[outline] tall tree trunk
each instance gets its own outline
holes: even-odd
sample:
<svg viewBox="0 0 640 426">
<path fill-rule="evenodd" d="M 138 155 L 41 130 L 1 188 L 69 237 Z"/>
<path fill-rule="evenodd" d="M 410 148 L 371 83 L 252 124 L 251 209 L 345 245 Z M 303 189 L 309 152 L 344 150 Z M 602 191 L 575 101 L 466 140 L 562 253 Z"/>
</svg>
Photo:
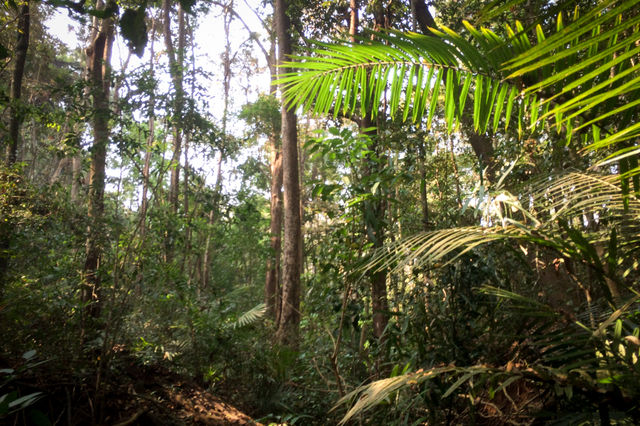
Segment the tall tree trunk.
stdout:
<svg viewBox="0 0 640 426">
<path fill-rule="evenodd" d="M 279 298 L 281 267 L 280 269 L 281 255 L 282 210 L 282 187 L 283 181 L 282 156 L 276 135 L 270 135 L 269 140 L 271 181 L 270 196 L 270 247 L 271 251 L 267 260 L 266 271 L 265 294 L 265 301 L 267 308 L 268 315 L 277 321 L 276 312 L 280 305 Z"/>
<path fill-rule="evenodd" d="M 79 202 L 80 180 L 82 176 L 82 167 L 83 159 L 82 152 L 77 152 L 72 159 L 72 177 L 70 199 L 71 197 L 71 202 L 75 204 Z"/>
<path fill-rule="evenodd" d="M 88 76 L 93 108 L 92 120 L 94 141 L 91 151 L 91 159 L 88 206 L 89 225 L 86 246 L 86 258 L 84 268 L 84 279 L 81 296 L 83 302 L 88 304 L 87 313 L 93 317 L 98 317 L 100 310 L 100 281 L 99 270 L 104 236 L 103 223 L 106 156 L 109 138 L 109 118 L 110 114 L 109 101 L 110 86 L 109 81 L 111 48 L 113 40 L 113 23 L 111 17 L 101 20 L 95 19 L 94 24 L 98 29 L 87 50 Z M 96 8 L 104 10 L 104 5 L 100 0 Z"/>
<path fill-rule="evenodd" d="M 12 75 L 10 92 L 9 115 L 9 139 L 6 148 L 6 162 L 7 166 L 11 166 L 16 163 L 20 134 L 20 129 L 23 119 L 23 114 L 21 105 L 22 85 L 27 54 L 29 45 L 30 25 L 30 8 L 28 0 L 19 9 L 17 32 L 17 40 L 15 48 L 15 64 Z M 0 299 L 3 293 L 9 259 L 9 252 L 12 236 L 12 231 L 5 222 L 0 225 Z"/>
<path fill-rule="evenodd" d="M 282 302 L 280 320 L 276 334 L 276 339 L 279 344 L 297 349 L 299 333 L 300 313 L 299 309 L 300 301 L 300 282 L 301 267 L 300 256 L 301 226 L 297 136 L 297 119 L 294 111 L 289 109 L 283 102 L 281 114 L 282 122 L 283 181 L 284 189 L 284 241 L 282 291 Z M 290 34 L 291 25 L 287 12 L 288 1 L 284 0 L 275 0 L 275 20 L 278 43 L 278 62 L 283 63 L 292 53 Z M 289 72 L 288 68 L 280 68 L 283 73 Z"/>
<path fill-rule="evenodd" d="M 177 215 L 179 207 L 180 163 L 182 152 L 182 121 L 184 101 L 183 74 L 183 63 L 185 42 L 184 23 L 185 18 L 183 8 L 179 2 L 177 6 L 178 35 L 177 50 L 174 45 L 171 27 L 171 0 L 163 0 L 163 16 L 164 24 L 163 29 L 165 46 L 169 63 L 169 71 L 175 93 L 172 107 L 171 124 L 173 128 L 172 143 L 172 155 L 170 163 L 170 173 L 169 202 L 173 216 Z M 171 263 L 174 258 L 174 248 L 177 230 L 170 221 L 165 232 L 165 261 Z"/>
<path fill-rule="evenodd" d="M 268 144 L 270 153 L 271 187 L 270 220 L 270 239 L 271 253 L 267 261 L 265 283 L 265 303 L 267 307 L 268 315 L 275 319 L 275 323 L 279 325 L 279 318 L 281 311 L 281 252 L 282 214 L 283 197 L 281 188 L 283 180 L 282 171 L 282 158 L 280 142 L 280 134 L 274 129 L 273 134 L 269 136 Z M 275 38 L 271 36 L 272 42 L 268 52 L 259 39 L 254 40 L 263 53 L 270 70 L 272 84 L 277 74 L 275 54 Z M 237 18 L 251 34 L 251 29 L 242 18 L 232 9 L 233 1 L 225 6 L 225 13 L 231 14 Z M 273 27 L 268 26 L 262 21 L 263 26 L 273 34 Z M 275 96 L 276 86 L 271 84 L 271 94 Z M 207 247 L 209 247 L 209 238 L 207 238 Z M 273 194 L 277 194 L 275 200 Z"/>
<path fill-rule="evenodd" d="M 155 137 L 155 93 L 153 90 L 150 94 L 148 107 L 149 111 L 149 117 L 148 122 L 149 132 L 146 145 L 142 175 L 143 179 L 143 183 L 139 216 L 140 230 L 140 241 L 144 244 L 146 233 L 146 219 L 148 207 L 148 201 L 147 197 L 150 179 L 150 172 L 151 152 Z M 156 27 L 156 20 L 154 16 L 151 25 L 150 52 L 149 66 L 150 78 L 155 78 L 154 66 L 155 62 L 154 55 L 154 46 Z"/>
<path fill-rule="evenodd" d="M 383 338 L 384 332 L 388 324 L 388 313 L 387 288 L 386 284 L 387 280 L 387 272 L 384 270 L 370 272 L 369 277 L 371 284 L 372 316 L 374 336 L 378 339 Z M 363 214 L 367 236 L 370 242 L 373 243 L 374 250 L 382 247 L 384 243 L 386 199 L 379 195 L 375 199 L 363 202 Z M 384 154 L 378 140 L 379 136 L 376 129 L 368 132 L 374 141 L 372 147 L 373 155 L 380 159 Z M 380 172 L 379 168 L 383 161 L 373 161 L 366 159 L 364 174 L 369 175 Z M 361 131 L 371 126 L 373 123 L 365 115 L 360 122 L 361 127 Z M 382 192 L 385 189 L 378 189 Z"/>
<path fill-rule="evenodd" d="M 183 208 L 186 219 L 185 242 L 183 259 L 181 265 L 181 273 L 185 270 L 191 252 L 192 244 L 192 220 L 193 216 L 189 213 L 190 208 L 189 195 L 189 175 L 190 171 L 189 160 L 189 148 L 193 129 L 189 126 L 185 131 L 184 138 L 184 166 L 183 189 L 184 193 L 183 200 Z M 190 96 L 193 100 L 195 94 L 196 71 L 193 37 L 193 28 L 186 16 L 186 25 L 189 30 L 191 53 L 190 57 L 191 67 L 191 75 Z M 194 107 L 190 103 L 190 113 Z M 197 206 L 193 208 L 196 213 Z"/>
<path fill-rule="evenodd" d="M 231 56 L 230 27 L 233 16 L 233 0 L 224 8 L 224 15 L 225 49 L 223 55 L 223 104 L 222 127 L 222 136 L 226 142 L 230 96 L 231 68 Z M 208 215 L 208 224 L 210 228 L 215 224 L 222 190 L 222 165 L 225 158 L 224 147 L 220 149 L 217 167 L 216 182 L 214 190 L 214 200 L 211 206 Z M 208 287 L 209 283 L 211 252 L 211 239 L 210 232 L 207 232 L 204 245 L 204 251 L 201 263 L 201 273 L 200 286 L 203 291 Z M 193 78 L 195 82 L 195 67 Z"/>
<path fill-rule="evenodd" d="M 7 147 L 6 159 L 9 166 L 13 165 L 16 161 L 19 142 L 19 135 L 23 117 L 22 109 L 20 105 L 22 89 L 22 83 L 27 53 L 29 45 L 30 23 L 30 10 L 29 2 L 27 0 L 20 8 L 18 20 L 17 35 L 17 41 L 15 49 L 15 65 L 13 71 L 11 84 L 10 99 L 9 143 Z"/>
<path fill-rule="evenodd" d="M 178 208 L 180 159 L 182 151 L 182 130 L 181 126 L 183 111 L 184 100 L 183 77 L 183 71 L 185 40 L 185 20 L 184 11 L 180 3 L 178 6 L 178 40 L 177 53 L 173 43 L 171 28 L 171 4 L 170 0 L 163 0 L 164 37 L 167 54 L 169 61 L 169 69 L 175 92 L 174 108 L 172 118 L 172 123 L 174 132 L 173 137 L 173 152 L 172 157 L 169 199 L 173 212 L 177 214 Z"/>
<path fill-rule="evenodd" d="M 266 266 L 265 293 L 265 302 L 267 309 L 267 315 L 279 324 L 281 309 L 281 267 L 283 206 L 283 196 L 282 192 L 283 178 L 281 143 L 280 136 L 274 127 L 268 139 L 268 147 L 270 155 L 270 170 L 271 174 L 270 197 L 270 251 Z M 275 40 L 272 41 L 269 53 L 265 55 L 269 66 L 271 83 L 275 81 L 277 73 L 275 63 Z M 271 84 L 271 94 L 276 95 L 276 86 Z"/>
<path fill-rule="evenodd" d="M 388 324 L 387 277 L 387 272 L 383 270 L 368 273 L 371 285 L 373 333 L 377 339 L 381 339 Z M 380 196 L 373 200 L 365 201 L 362 205 L 365 230 L 368 238 L 375 248 L 380 248 L 384 243 L 386 199 Z M 366 158 L 363 172 L 366 177 L 380 172 L 379 167 L 387 162 L 379 161 L 385 156 L 384 149 L 380 143 L 377 123 L 372 122 L 370 116 L 371 110 L 368 114 L 362 113 L 363 115 L 359 122 L 360 132 L 369 135 L 372 141 L 371 149 L 374 159 Z M 389 26 L 388 18 L 384 8 L 380 1 L 376 1 L 373 5 L 374 13 L 374 29 L 379 30 Z M 351 0 L 351 24 L 356 26 L 348 29 L 353 41 L 358 32 L 358 0 Z M 378 121 L 382 123 L 384 115 L 382 110 L 378 115 Z"/>
</svg>

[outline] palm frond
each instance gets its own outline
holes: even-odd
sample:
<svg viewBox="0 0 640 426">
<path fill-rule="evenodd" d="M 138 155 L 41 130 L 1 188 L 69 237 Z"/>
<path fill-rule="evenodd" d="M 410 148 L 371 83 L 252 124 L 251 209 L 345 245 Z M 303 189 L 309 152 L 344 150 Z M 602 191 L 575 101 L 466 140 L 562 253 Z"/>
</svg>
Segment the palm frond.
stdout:
<svg viewBox="0 0 640 426">
<path fill-rule="evenodd" d="M 240 328 L 258 321 L 263 318 L 266 312 L 266 305 L 263 303 L 257 305 L 251 309 L 240 316 L 232 325 L 233 328 Z"/>
<path fill-rule="evenodd" d="M 441 376 L 448 376 L 444 379 L 453 381 L 442 395 L 442 398 L 448 398 L 463 385 L 477 377 L 490 377 L 495 385 L 492 393 L 503 391 L 511 384 L 523 377 L 519 371 L 509 372 L 502 368 L 494 368 L 478 365 L 480 366 L 462 367 L 451 366 L 441 367 L 435 367 L 425 370 L 421 369 L 417 371 L 379 380 L 360 386 L 340 399 L 331 410 L 333 411 L 344 405 L 352 405 L 339 424 L 346 424 L 350 419 L 371 409 L 383 402 L 393 397 L 396 392 L 409 387 L 418 385 Z"/>
<path fill-rule="evenodd" d="M 529 191 L 519 197 L 507 196 L 503 193 L 484 201 L 499 218 L 501 224 L 496 226 L 475 226 L 444 229 L 420 233 L 400 240 L 381 249 L 365 264 L 364 268 L 377 270 L 390 269 L 398 273 L 407 265 L 422 267 L 439 263 L 448 264 L 478 246 L 502 240 L 518 240 L 548 247 L 569 256 L 586 257 L 584 261 L 595 262 L 601 270 L 593 244 L 607 241 L 611 236 L 607 233 L 592 232 L 587 239 L 579 230 L 585 226 L 584 220 L 615 221 L 619 228 L 616 246 L 620 251 L 619 256 L 636 249 L 634 243 L 640 240 L 640 199 L 632 194 L 624 194 L 621 189 L 622 181 L 618 176 L 589 173 L 567 172 L 529 184 Z"/>
<path fill-rule="evenodd" d="M 391 269 L 395 272 L 399 272 L 406 264 L 415 267 L 423 267 L 429 264 L 434 264 L 448 258 L 444 264 L 451 263 L 464 254 L 476 247 L 490 242 L 505 239 L 511 236 L 520 235 L 518 227 L 497 228 L 484 228 L 476 225 L 475 227 L 452 228 L 421 233 L 411 236 L 379 250 L 365 266 L 365 269 L 373 269 L 380 270 Z"/>
<path fill-rule="evenodd" d="M 294 56 L 287 66 L 297 69 L 293 72 L 282 74 L 277 83 L 285 85 L 284 94 L 291 108 L 300 106 L 316 114 L 350 115 L 359 110 L 361 114 L 370 114 L 373 118 L 386 107 L 390 115 L 395 117 L 401 112 L 402 121 L 410 119 L 414 122 L 424 119 L 429 126 L 435 114 L 437 105 L 442 104 L 450 129 L 457 125 L 464 110 L 468 95 L 474 94 L 474 124 L 477 129 L 486 130 L 494 115 L 513 110 L 518 89 L 510 82 L 502 81 L 498 69 L 501 63 L 509 57 L 503 41 L 493 33 L 486 30 L 478 31 L 469 26 L 475 39 L 482 43 L 485 50 L 480 50 L 452 31 L 444 27 L 434 31 L 434 35 L 408 34 L 393 31 L 386 33 L 375 33 L 376 40 L 360 44 L 346 42 L 334 44 L 321 44 L 308 56 Z"/>
<path fill-rule="evenodd" d="M 388 378 L 375 381 L 357 388 L 340 399 L 332 409 L 332 411 L 343 405 L 352 405 L 339 424 L 346 424 L 353 416 L 367 411 L 386 400 L 399 390 L 411 385 L 416 385 L 443 374 L 456 371 L 457 367 L 439 367 L 423 371 L 412 372 Z"/>
<path fill-rule="evenodd" d="M 589 131 L 595 126 L 598 130 L 588 148 L 592 151 L 635 139 L 640 135 L 640 126 L 633 121 L 640 111 L 640 62 L 636 60 L 640 52 L 640 15 L 637 0 L 618 1 L 610 0 L 601 3 L 566 26 L 559 25 L 559 31 L 542 40 L 536 45 L 505 63 L 503 70 L 508 73 L 507 79 L 544 74 L 543 78 L 525 88 L 523 95 L 536 95 L 543 99 L 539 105 L 547 110 L 537 119 L 541 121 L 555 117 L 557 129 L 565 127 L 569 133 Z M 607 159 L 618 159 L 625 153 L 619 149 Z"/>
<path fill-rule="evenodd" d="M 553 119 L 558 131 L 566 130 L 568 140 L 586 132 L 592 137 L 587 149 L 596 150 L 623 144 L 605 160 L 610 162 L 637 156 L 640 150 L 631 142 L 640 136 L 640 124 L 634 122 L 640 111 L 640 17 L 638 0 L 618 1 L 608 0 L 580 16 L 576 10 L 566 26 L 560 13 L 556 33 L 545 35 L 539 25 L 535 29 L 535 43 L 531 43 L 522 25 L 516 22 L 514 27 L 506 26 L 504 36 L 483 28 L 477 29 L 465 21 L 466 35 L 458 34 L 445 27 L 435 29 L 428 35 L 395 32 L 375 33 L 375 41 L 361 39 L 360 43 L 320 44 L 309 56 L 294 56 L 286 66 L 297 70 L 280 76 L 278 83 L 282 83 L 291 108 L 300 107 L 318 114 L 349 115 L 358 112 L 375 116 L 381 111 L 403 120 L 424 121 L 429 127 L 440 104 L 449 132 L 459 124 L 469 97 L 473 99 L 473 124 L 476 131 L 486 132 L 491 126 L 495 132 L 502 125 L 506 130 L 513 118 L 518 120 L 518 129 L 533 128 Z M 636 162 L 626 168 L 638 173 Z"/>
</svg>

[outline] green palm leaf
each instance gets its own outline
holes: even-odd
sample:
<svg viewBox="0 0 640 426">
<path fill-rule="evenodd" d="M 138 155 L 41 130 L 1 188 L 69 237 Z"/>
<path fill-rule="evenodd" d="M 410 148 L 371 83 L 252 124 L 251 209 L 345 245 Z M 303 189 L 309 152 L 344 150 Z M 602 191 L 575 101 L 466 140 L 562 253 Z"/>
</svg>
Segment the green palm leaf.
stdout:
<svg viewBox="0 0 640 426">
<path fill-rule="evenodd" d="M 321 44 L 308 56 L 297 56 L 287 66 L 297 70 L 280 76 L 279 82 L 285 85 L 284 95 L 290 100 L 290 107 L 302 107 L 317 114 L 349 115 L 358 112 L 375 117 L 385 107 L 389 115 L 416 122 L 423 120 L 429 127 L 440 103 L 449 132 L 458 126 L 468 96 L 473 97 L 473 122 L 475 130 L 485 132 L 490 127 L 497 132 L 503 118 L 505 130 L 509 126 L 516 106 L 519 133 L 554 119 L 556 128 L 566 130 L 568 141 L 588 131 L 593 141 L 587 148 L 597 150 L 625 143 L 623 147 L 614 149 L 605 161 L 611 162 L 638 155 L 638 151 L 628 150 L 630 142 L 640 137 L 640 125 L 633 122 L 640 114 L 640 13 L 637 0 L 628 0 L 621 3 L 609 0 L 579 16 L 575 12 L 571 23 L 564 25 L 562 15 L 558 16 L 558 31 L 546 36 L 539 25 L 535 30 L 537 44 L 533 45 L 518 22 L 513 29 L 506 25 L 506 34 L 501 36 L 485 28 L 477 29 L 465 21 L 466 37 L 444 27 L 433 29 L 430 35 L 397 32 L 375 33 L 375 41 L 362 39 L 360 44 L 349 43 Z M 638 172 L 633 165 L 628 172 Z"/>
<path fill-rule="evenodd" d="M 541 106 L 552 106 L 537 119 L 543 121 L 552 117 L 556 118 L 555 126 L 564 127 L 574 135 L 592 129 L 595 125 L 604 138 L 592 134 L 594 141 L 587 148 L 591 150 L 601 149 L 640 137 L 640 126 L 631 122 L 640 115 L 640 61 L 636 61 L 640 53 L 640 15 L 637 0 L 629 0 L 623 2 L 607 1 L 600 4 L 558 31 L 504 64 L 502 70 L 508 73 L 507 79 L 544 74 L 543 78 L 526 88 L 523 94 L 537 94 L 542 97 Z M 620 160 L 625 153 L 622 147 L 607 157 L 608 162 Z"/>
<path fill-rule="evenodd" d="M 506 97 L 506 93 L 516 93 L 515 87 L 509 82 L 503 82 L 497 71 L 499 64 L 506 58 L 505 45 L 494 33 L 475 31 L 474 36 L 490 51 L 482 52 L 447 27 L 433 32 L 439 37 L 411 33 L 405 34 L 399 32 L 375 33 L 376 41 L 367 40 L 365 44 L 340 43 L 336 44 L 319 44 L 311 56 L 297 56 L 287 65 L 298 70 L 280 76 L 278 83 L 284 85 L 284 95 L 288 98 L 290 107 L 301 107 L 316 114 L 351 115 L 359 109 L 361 114 L 369 114 L 374 118 L 382 110 L 385 97 L 390 100 L 387 106 L 389 114 L 395 117 L 400 111 L 403 120 L 419 121 L 424 119 L 430 125 L 439 104 L 444 106 L 445 116 L 450 129 L 457 125 L 464 110 L 464 103 L 468 94 L 473 93 L 478 97 L 485 92 L 485 96 L 475 108 L 475 127 L 484 131 L 488 127 L 493 111 L 511 111 L 513 107 L 504 103 L 517 101 L 515 96 Z"/>
<path fill-rule="evenodd" d="M 233 324 L 233 328 L 240 328 L 258 321 L 263 318 L 266 312 L 266 305 L 263 303 L 257 305 L 251 309 L 240 316 Z"/>
<path fill-rule="evenodd" d="M 590 234 L 586 242 L 577 229 L 581 228 L 586 217 L 616 222 L 619 227 L 620 256 L 625 256 L 636 248 L 635 242 L 640 241 L 640 199 L 633 195 L 625 195 L 621 188 L 622 183 L 618 176 L 587 173 L 569 172 L 532 183 L 523 197 L 515 197 L 502 191 L 484 201 L 494 218 L 501 223 L 496 226 L 477 226 L 452 228 L 420 233 L 398 241 L 379 250 L 363 268 L 367 269 L 382 270 L 389 268 L 397 272 L 407 265 L 422 267 L 440 263 L 449 264 L 480 245 L 503 240 L 518 240 L 548 247 L 568 256 L 578 257 L 602 270 L 590 248 L 595 243 L 608 241 L 609 235 L 603 232 Z M 565 232 L 573 232 L 573 238 L 567 238 Z M 564 223 L 565 229 L 559 226 Z"/>
</svg>

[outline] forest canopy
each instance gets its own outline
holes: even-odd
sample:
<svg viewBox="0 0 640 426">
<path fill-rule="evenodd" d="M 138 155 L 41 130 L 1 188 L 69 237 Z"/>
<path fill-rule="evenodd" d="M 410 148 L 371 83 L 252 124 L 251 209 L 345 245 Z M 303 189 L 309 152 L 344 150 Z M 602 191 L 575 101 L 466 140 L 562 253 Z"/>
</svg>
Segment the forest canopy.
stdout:
<svg viewBox="0 0 640 426">
<path fill-rule="evenodd" d="M 640 6 L 639 0 L 441 0 L 217 1 L 10 0 L 0 7 L 0 382 L 0 424 L 394 424 L 636 424 L 640 423 L 640 300 L 638 252 L 640 248 Z"/>
</svg>

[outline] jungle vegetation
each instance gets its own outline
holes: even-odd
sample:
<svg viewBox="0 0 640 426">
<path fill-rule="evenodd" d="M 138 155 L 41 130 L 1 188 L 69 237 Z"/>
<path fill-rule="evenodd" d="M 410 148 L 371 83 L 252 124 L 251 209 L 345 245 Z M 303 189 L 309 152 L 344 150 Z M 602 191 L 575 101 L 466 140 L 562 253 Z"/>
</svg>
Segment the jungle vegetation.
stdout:
<svg viewBox="0 0 640 426">
<path fill-rule="evenodd" d="M 13 0 L 3 2 L 0 17 L 0 144 L 0 423 L 13 424 L 397 424 L 638 424 L 640 420 L 640 165 L 640 3 L 636 0 L 443 0 L 217 1 Z M 79 48 L 62 42 L 50 24 L 51 14 L 62 13 L 75 23 Z M 215 28 L 217 41 L 203 37 L 206 27 Z M 214 406 L 223 408 L 226 417 L 214 417 Z"/>
</svg>

